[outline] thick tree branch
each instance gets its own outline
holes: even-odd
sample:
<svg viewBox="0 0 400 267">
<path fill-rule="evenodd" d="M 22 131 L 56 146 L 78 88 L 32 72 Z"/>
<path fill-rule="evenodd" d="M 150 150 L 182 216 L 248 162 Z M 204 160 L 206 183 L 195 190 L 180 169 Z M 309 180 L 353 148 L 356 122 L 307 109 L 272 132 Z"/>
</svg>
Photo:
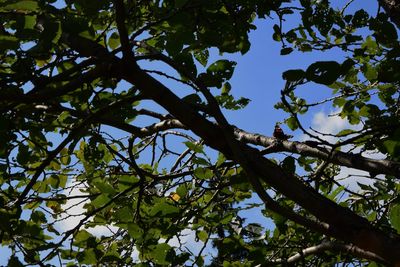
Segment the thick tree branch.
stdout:
<svg viewBox="0 0 400 267">
<path fill-rule="evenodd" d="M 266 136 L 260 134 L 250 133 L 236 127 L 234 130 L 235 138 L 243 142 L 266 147 L 272 147 L 269 152 L 282 152 L 284 151 L 317 158 L 335 164 L 365 171 L 375 174 L 386 174 L 396 176 L 398 176 L 400 172 L 400 163 L 388 160 L 382 160 L 367 158 L 358 154 L 346 153 L 338 151 L 333 151 L 326 148 L 311 146 L 304 142 L 288 141 L 281 141 L 278 146 L 275 138 Z M 102 118 L 101 116 L 96 119 L 97 122 L 106 124 L 125 131 L 140 137 L 148 136 L 158 132 L 176 128 L 181 129 L 189 129 L 178 120 L 174 119 L 165 119 L 169 116 L 159 117 L 160 119 L 164 118 L 164 120 L 158 123 L 141 128 L 119 121 L 114 120 L 111 118 Z M 70 111 L 74 114 L 79 116 L 78 111 Z M 142 114 L 150 114 L 147 110 Z M 81 113 L 81 117 L 87 115 Z"/>
<path fill-rule="evenodd" d="M 333 151 L 326 148 L 310 146 L 303 142 L 287 141 L 281 141 L 279 147 L 275 147 L 274 152 L 285 151 L 312 157 L 315 157 L 329 162 L 335 164 L 357 169 L 362 170 L 376 174 L 387 174 L 399 177 L 400 171 L 400 163 L 388 160 L 382 160 L 366 158 L 358 154 L 346 153 L 339 151 Z M 246 143 L 267 147 L 273 144 L 277 140 L 274 138 L 265 136 L 258 134 L 250 133 L 235 127 L 235 133 L 238 139 Z"/>
<path fill-rule="evenodd" d="M 169 119 L 168 120 L 166 116 L 162 121 L 143 127 L 138 127 L 119 120 L 116 120 L 107 116 L 103 117 L 101 113 L 92 120 L 97 123 L 105 124 L 124 131 L 129 133 L 137 137 L 143 137 L 150 136 L 158 132 L 176 128 L 183 129 L 187 129 L 181 122 L 175 119 Z M 78 118 L 82 118 L 83 119 L 87 117 L 87 113 L 77 110 L 65 107 L 57 106 L 59 107 L 51 107 L 49 111 L 58 111 L 56 112 L 64 111 L 68 111 L 72 115 Z M 141 110 L 137 113 L 150 114 L 154 113 Z M 133 101 L 134 97 L 133 97 L 127 99 L 127 101 Z"/>
<path fill-rule="evenodd" d="M 243 143 L 239 143 L 240 151 L 246 159 L 247 163 L 244 170 L 253 172 L 274 188 L 299 204 L 320 220 L 329 224 L 326 234 L 356 245 L 362 249 L 373 252 L 391 263 L 400 263 L 400 242 L 398 237 L 391 237 L 374 227 L 365 219 L 355 214 L 347 208 L 341 206 L 317 193 L 313 188 L 305 185 L 301 181 L 261 155 L 259 151 Z M 181 122 L 204 140 L 207 145 L 223 153 L 228 158 L 233 158 L 233 152 L 221 128 L 209 121 L 174 94 L 168 88 L 139 68 L 136 62 L 121 61 L 113 56 L 112 61 L 120 77 L 136 86 L 144 96 L 155 101 Z M 74 42 L 67 43 L 79 52 L 81 51 L 80 43 Z M 87 53 L 96 49 L 85 47 L 82 52 Z M 106 53 L 102 60 L 110 60 L 110 54 Z M 101 57 L 102 50 L 92 56 Z M 88 39 L 85 43 L 91 43 Z"/>
<path fill-rule="evenodd" d="M 360 155 L 329 150 L 330 149 L 311 147 L 304 143 L 284 141 L 283 146 L 277 147 L 275 152 L 282 151 L 286 151 L 298 154 L 319 158 L 339 165 L 362 170 L 375 174 L 387 174 L 397 176 L 400 174 L 400 163 L 387 160 L 379 160 L 366 158 Z M 185 69 L 168 57 L 160 53 L 158 54 L 151 55 L 151 57 L 162 61 L 170 66 L 180 73 L 192 80 L 205 96 L 215 114 L 215 103 L 209 99 L 213 97 L 209 93 L 207 88 L 197 82 L 195 78 L 190 75 Z M 256 134 L 251 134 L 236 128 L 235 131 L 236 138 L 245 142 L 268 147 L 274 143 L 275 139 Z"/>
<path fill-rule="evenodd" d="M 387 259 L 395 262 L 400 261 L 400 256 L 397 252 L 400 248 L 400 243 L 396 240 L 389 237 L 384 233 L 370 225 L 367 220 L 358 216 L 346 208 L 340 206 L 330 200 L 323 197 L 311 188 L 306 186 L 294 177 L 285 172 L 278 166 L 263 157 L 257 150 L 242 144 L 241 151 L 248 160 L 248 168 L 276 189 L 295 201 L 321 220 L 329 224 L 328 235 L 356 244 L 362 248 L 376 253 Z M 196 134 L 203 138 L 208 145 L 224 153 L 228 158 L 232 158 L 232 152 L 220 128 L 202 117 L 171 92 L 163 85 L 134 65 L 129 67 L 123 66 L 121 71 L 123 78 L 137 86 L 138 88 L 143 89 L 142 93 L 157 102 L 182 122 Z"/>
<path fill-rule="evenodd" d="M 400 30 L 400 1 L 396 0 L 377 0 L 384 9 L 392 21 L 392 23 L 393 21 Z"/>
<path fill-rule="evenodd" d="M 378 262 L 385 263 L 384 259 L 374 253 L 361 249 L 353 245 L 345 244 L 337 242 L 325 241 L 321 243 L 321 244 L 303 249 L 302 251 L 291 256 L 287 259 L 279 259 L 269 263 L 272 264 L 284 264 L 282 263 L 292 264 L 297 262 L 309 256 L 321 253 L 325 251 L 339 252 L 342 253 L 349 253 L 358 257 Z"/>
<path fill-rule="evenodd" d="M 86 83 L 90 83 L 99 77 L 103 77 L 109 73 L 108 65 L 104 64 L 100 64 L 85 73 L 81 73 L 78 77 L 70 77 L 70 81 L 64 85 L 55 87 L 57 88 L 49 86 L 54 80 L 50 78 L 42 83 L 41 83 L 36 86 L 30 91 L 25 94 L 17 93 L 13 92 L 7 93 L 3 93 L 0 102 L 7 101 L 8 104 L 4 107 L 0 109 L 0 113 L 1 112 L 12 109 L 15 105 L 22 104 L 45 103 L 50 100 L 56 97 L 62 96 L 69 93 L 74 91 L 79 88 Z M 54 79 L 57 81 L 59 79 Z M 66 77 L 63 78 L 67 79 Z"/>
<path fill-rule="evenodd" d="M 122 49 L 122 51 L 124 58 L 128 59 L 132 59 L 133 55 L 129 41 L 129 38 L 127 30 L 125 26 L 125 19 L 126 17 L 124 4 L 122 0 L 115 0 L 114 2 L 116 13 L 116 20 L 118 32 L 119 32 Z"/>
<path fill-rule="evenodd" d="M 329 223 L 328 235 L 353 243 L 366 250 L 375 252 L 385 258 L 394 262 L 400 261 L 400 256 L 397 252 L 400 248 L 400 243 L 396 240 L 389 237 L 384 233 L 371 226 L 367 220 L 356 215 L 346 208 L 339 206 L 335 203 L 323 197 L 311 188 L 306 186 L 294 177 L 285 172 L 278 166 L 261 156 L 258 151 L 242 144 L 241 151 L 248 160 L 248 168 L 253 172 L 263 178 L 265 182 L 271 185 L 284 194 L 298 203 L 321 220 Z M 139 88 L 143 88 L 143 93 L 161 105 L 182 122 L 195 133 L 203 138 L 208 145 L 224 153 L 228 158 L 232 158 L 232 152 L 228 144 L 226 143 L 225 138 L 219 127 L 206 120 L 184 103 L 163 85 L 142 71 L 137 67 L 131 66 L 130 68 L 124 67 L 123 78 L 134 84 Z"/>
</svg>

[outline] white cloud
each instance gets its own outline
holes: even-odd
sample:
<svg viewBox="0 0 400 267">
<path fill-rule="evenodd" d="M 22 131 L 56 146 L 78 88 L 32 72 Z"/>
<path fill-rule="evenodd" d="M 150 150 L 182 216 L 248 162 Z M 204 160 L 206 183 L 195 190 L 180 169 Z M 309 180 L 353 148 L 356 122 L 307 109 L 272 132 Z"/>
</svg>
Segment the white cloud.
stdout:
<svg viewBox="0 0 400 267">
<path fill-rule="evenodd" d="M 322 132 L 326 132 L 331 133 L 336 131 L 341 130 L 350 125 L 345 119 L 343 119 L 337 115 L 334 115 L 338 112 L 332 112 L 329 114 L 325 114 L 325 112 L 321 111 L 314 115 L 313 121 L 312 123 L 315 129 L 316 128 Z"/>
<path fill-rule="evenodd" d="M 67 214 L 63 214 L 60 221 L 55 225 L 62 231 L 67 231 L 72 229 L 77 226 L 80 222 L 85 216 L 86 209 L 84 207 L 85 204 L 88 203 L 88 200 L 85 201 L 81 198 L 74 198 L 68 200 L 66 204 L 62 205 L 62 209 L 67 210 Z M 96 227 L 84 229 L 96 236 L 108 236 L 113 235 L 113 232 L 117 231 L 118 228 L 113 226 L 96 226 Z M 74 179 L 67 184 L 68 190 L 64 190 L 64 194 L 68 196 L 78 196 L 86 194 L 79 190 L 85 187 L 83 184 L 78 185 Z M 91 221 L 91 219 L 88 220 Z"/>
<path fill-rule="evenodd" d="M 311 128 L 320 133 L 313 133 L 313 134 L 326 141 L 331 143 L 335 143 L 339 139 L 337 137 L 331 136 L 338 133 L 342 130 L 347 129 L 358 130 L 362 128 L 362 124 L 356 125 L 351 125 L 347 120 L 342 118 L 338 115 L 341 110 L 334 110 L 328 114 L 323 111 L 318 112 L 314 115 L 311 124 Z M 304 135 L 300 138 L 303 140 L 309 139 L 308 135 Z"/>
<path fill-rule="evenodd" d="M 357 192 L 360 189 L 357 183 L 365 184 L 369 185 L 373 183 L 373 180 L 371 179 L 366 178 L 366 176 L 370 176 L 368 172 L 346 167 L 341 167 L 340 173 L 336 176 L 335 175 L 335 180 L 339 182 L 342 185 L 350 190 Z"/>
<path fill-rule="evenodd" d="M 323 111 L 316 113 L 313 118 L 311 123 L 311 127 L 318 132 L 323 134 L 316 134 L 318 137 L 331 143 L 336 143 L 339 139 L 331 135 L 336 134 L 345 129 L 358 130 L 362 128 L 362 124 L 356 125 L 351 125 L 346 119 L 342 119 L 342 118 L 336 114 L 339 114 L 340 110 L 334 110 L 328 114 Z M 355 191 L 359 190 L 359 185 L 358 187 L 357 182 L 370 185 L 375 181 L 368 178 L 369 174 L 368 172 L 356 169 L 345 167 L 341 167 L 341 171 L 335 178 L 339 183 L 351 190 Z M 376 159 L 384 157 L 381 153 L 375 153 L 371 152 L 369 153 L 363 153 L 363 156 Z M 306 140 L 310 138 L 305 135 L 301 136 L 301 140 Z M 346 151 L 350 149 L 349 145 L 342 148 L 342 151 Z M 353 153 L 357 153 L 361 150 L 357 148 L 350 151 Z"/>
<path fill-rule="evenodd" d="M 184 229 L 181 233 L 179 239 L 176 237 L 172 238 L 168 243 L 170 246 L 175 247 L 180 247 L 180 243 L 181 244 L 185 247 L 191 252 L 195 254 L 195 255 L 198 254 L 203 244 L 201 241 L 196 241 L 196 233 L 194 230 L 188 229 Z"/>
<path fill-rule="evenodd" d="M 85 217 L 86 210 L 83 206 L 89 201 L 85 201 L 81 198 L 74 198 L 67 201 L 68 202 L 61 207 L 68 212 L 66 213 L 56 225 L 56 228 L 64 232 L 72 229 L 79 224 L 81 220 Z M 196 241 L 196 231 L 189 229 L 184 229 L 180 235 L 179 240 L 176 236 L 167 243 L 171 246 L 176 248 L 181 246 L 187 249 L 195 255 L 200 252 L 203 245 L 202 241 Z M 119 229 L 114 226 L 96 226 L 96 227 L 84 229 L 96 236 L 110 236 Z M 80 189 L 84 189 L 86 186 L 82 184 L 77 184 L 75 180 L 73 180 L 68 182 L 67 186 L 68 190 L 64 190 L 64 194 L 68 196 L 76 196 L 85 195 L 86 193 L 80 191 Z M 132 252 L 132 259 L 136 262 L 139 258 L 139 251 L 135 248 Z M 165 242 L 165 238 L 158 241 L 161 243 Z"/>
</svg>

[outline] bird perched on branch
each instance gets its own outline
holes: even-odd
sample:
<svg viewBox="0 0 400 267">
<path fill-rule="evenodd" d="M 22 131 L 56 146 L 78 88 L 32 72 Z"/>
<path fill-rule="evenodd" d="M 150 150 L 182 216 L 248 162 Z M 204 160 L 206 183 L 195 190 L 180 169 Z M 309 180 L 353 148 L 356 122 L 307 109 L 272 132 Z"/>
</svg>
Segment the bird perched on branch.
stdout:
<svg viewBox="0 0 400 267">
<path fill-rule="evenodd" d="M 283 131 L 279 125 L 280 124 L 276 124 L 274 129 L 273 136 L 278 139 L 283 140 L 289 140 L 287 139 L 294 137 L 291 135 L 286 135 Z"/>
</svg>

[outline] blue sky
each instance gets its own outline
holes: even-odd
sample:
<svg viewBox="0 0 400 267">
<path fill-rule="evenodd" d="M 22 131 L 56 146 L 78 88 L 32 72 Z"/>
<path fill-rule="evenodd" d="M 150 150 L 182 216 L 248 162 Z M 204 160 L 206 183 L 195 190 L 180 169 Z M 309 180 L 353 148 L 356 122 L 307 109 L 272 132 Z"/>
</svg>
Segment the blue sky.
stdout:
<svg viewBox="0 0 400 267">
<path fill-rule="evenodd" d="M 337 48 L 326 52 L 313 51 L 304 53 L 295 51 L 288 55 L 284 56 L 280 56 L 281 43 L 272 40 L 273 31 L 271 26 L 278 23 L 277 17 L 272 19 L 260 20 L 256 21 L 257 30 L 250 32 L 251 47 L 250 51 L 243 56 L 239 55 L 233 55 L 232 59 L 238 62 L 231 82 L 234 94 L 238 96 L 242 96 L 252 99 L 250 103 L 244 110 L 232 112 L 226 112 L 230 122 L 245 130 L 258 132 L 271 135 L 276 121 L 282 121 L 287 115 L 283 111 L 274 109 L 273 105 L 279 101 L 280 97 L 280 91 L 284 85 L 281 73 L 289 69 L 306 68 L 312 63 L 316 61 L 321 61 L 336 60 L 341 63 L 345 58 L 345 54 Z M 330 94 L 331 89 L 310 83 L 303 87 L 299 87 L 299 91 L 304 98 L 312 100 L 321 99 Z M 373 0 L 358 0 L 350 4 L 348 8 L 348 12 L 353 12 L 362 8 L 375 14 L 377 7 L 377 1 Z M 312 110 L 303 117 L 305 125 L 311 125 L 313 114 L 319 111 L 324 111 L 329 113 L 332 107 L 327 106 Z M 290 29 L 290 26 L 295 26 L 299 23 L 297 19 L 288 17 L 286 30 Z M 332 1 L 333 5 L 342 6 L 349 1 L 338 0 Z M 301 133 L 295 132 L 294 135 Z"/>
</svg>

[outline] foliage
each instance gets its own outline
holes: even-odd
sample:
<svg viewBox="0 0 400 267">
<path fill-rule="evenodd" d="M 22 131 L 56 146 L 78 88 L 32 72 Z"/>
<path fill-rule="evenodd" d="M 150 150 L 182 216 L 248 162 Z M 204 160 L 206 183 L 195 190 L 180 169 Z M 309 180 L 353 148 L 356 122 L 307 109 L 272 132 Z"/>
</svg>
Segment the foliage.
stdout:
<svg viewBox="0 0 400 267">
<path fill-rule="evenodd" d="M 2 246 L 13 252 L 7 263 L 11 266 L 87 265 L 192 266 L 254 266 L 260 264 L 286 264 L 302 260 L 306 266 L 331 266 L 339 263 L 366 266 L 400 263 L 398 235 L 400 231 L 400 166 L 399 55 L 398 26 L 389 19 L 395 11 L 371 13 L 361 9 L 354 12 L 346 11 L 350 4 L 337 9 L 329 1 L 239 0 L 91 1 L 0 0 L 0 141 L 0 238 Z M 227 53 L 246 53 L 250 48 L 248 33 L 256 29 L 255 21 L 276 16 L 280 23 L 273 26 L 273 39 L 282 43 L 281 55 L 338 49 L 345 53 L 345 59 L 336 61 L 316 61 L 304 70 L 288 70 L 282 74 L 287 85 L 282 90 L 282 101 L 275 106 L 287 113 L 286 125 L 293 130 L 299 129 L 314 140 L 307 143 L 286 141 L 248 133 L 229 124 L 219 109 L 241 110 L 249 103 L 247 98 L 234 98 L 230 82 L 236 63 L 224 57 Z M 331 134 L 338 142 L 330 143 L 320 134 L 303 128 L 301 116 L 324 104 L 330 104 L 352 125 L 361 125 L 360 129 L 351 128 Z M 372 183 L 359 183 L 360 190 L 356 193 L 344 187 L 335 178 L 343 166 L 366 171 Z M 329 96 L 318 102 L 309 102 L 298 94 L 300 88 L 317 84 L 329 89 Z M 250 209 L 275 225 L 269 228 L 242 216 L 243 212 Z M 285 19 L 291 16 L 298 18 L 297 27 L 286 29 Z M 369 152 L 380 153 L 382 161 L 363 157 Z M 210 56 L 217 51 L 221 58 L 213 62 Z M 284 151 L 291 153 L 283 158 L 275 153 Z"/>
</svg>

